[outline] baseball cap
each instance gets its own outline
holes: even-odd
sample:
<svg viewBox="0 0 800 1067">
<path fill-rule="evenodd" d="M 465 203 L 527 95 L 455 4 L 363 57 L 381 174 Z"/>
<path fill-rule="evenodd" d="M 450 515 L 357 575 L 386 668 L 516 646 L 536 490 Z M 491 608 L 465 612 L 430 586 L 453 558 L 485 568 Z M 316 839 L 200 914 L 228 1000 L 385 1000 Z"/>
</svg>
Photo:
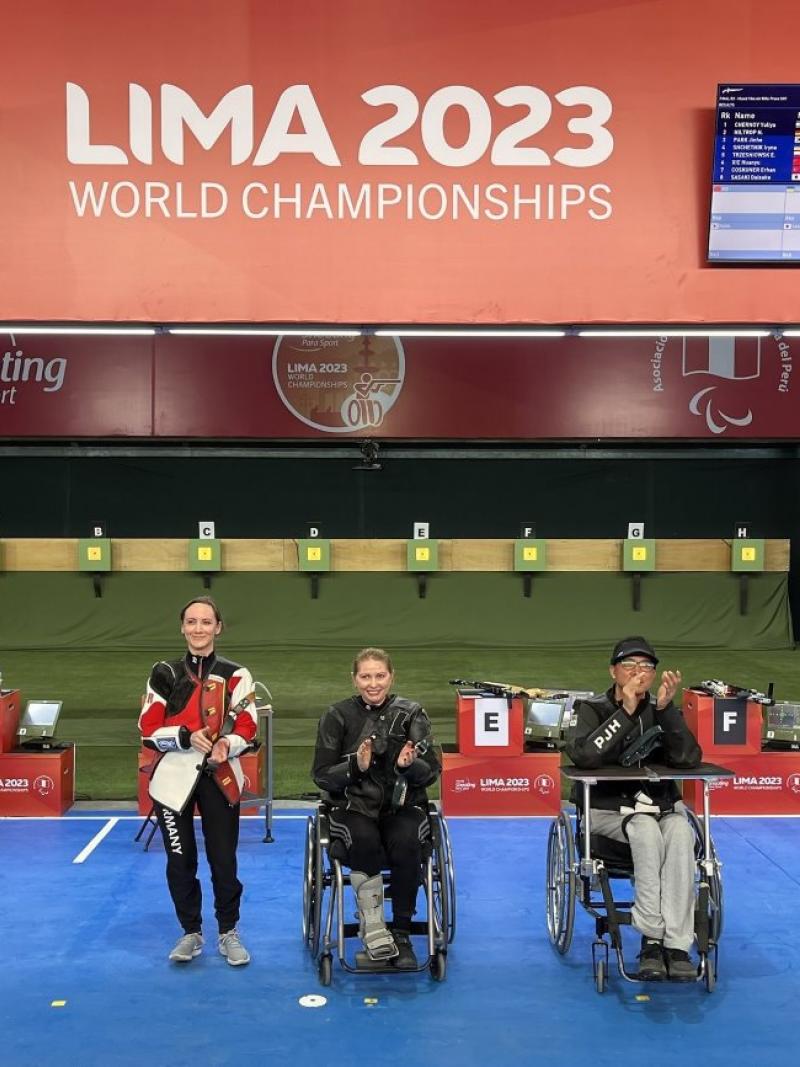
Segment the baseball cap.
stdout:
<svg viewBox="0 0 800 1067">
<path fill-rule="evenodd" d="M 644 637 L 638 636 L 631 636 L 621 640 L 615 645 L 611 655 L 611 665 L 615 664 L 631 655 L 639 655 L 648 657 L 655 666 L 659 661 L 650 643 Z"/>
</svg>

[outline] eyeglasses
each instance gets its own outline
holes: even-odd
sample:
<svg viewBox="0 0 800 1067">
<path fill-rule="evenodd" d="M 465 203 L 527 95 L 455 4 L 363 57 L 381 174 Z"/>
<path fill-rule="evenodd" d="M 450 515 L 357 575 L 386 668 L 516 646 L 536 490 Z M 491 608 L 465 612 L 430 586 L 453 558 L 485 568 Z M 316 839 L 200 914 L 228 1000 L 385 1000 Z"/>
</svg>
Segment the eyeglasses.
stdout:
<svg viewBox="0 0 800 1067">
<path fill-rule="evenodd" d="M 617 662 L 615 665 L 623 668 L 628 671 L 638 670 L 644 672 L 655 672 L 656 668 L 654 664 L 646 661 L 637 661 L 629 659 L 625 659 Z"/>
</svg>

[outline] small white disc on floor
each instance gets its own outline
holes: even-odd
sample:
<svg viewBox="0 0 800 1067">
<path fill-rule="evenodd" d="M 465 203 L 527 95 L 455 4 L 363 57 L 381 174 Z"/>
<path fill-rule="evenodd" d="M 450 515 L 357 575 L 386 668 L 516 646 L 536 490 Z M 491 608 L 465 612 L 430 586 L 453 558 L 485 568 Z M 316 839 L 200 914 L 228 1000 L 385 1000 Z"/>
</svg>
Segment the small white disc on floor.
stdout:
<svg viewBox="0 0 800 1067">
<path fill-rule="evenodd" d="M 323 996 L 315 994 L 303 995 L 299 1000 L 300 1006 L 308 1008 L 319 1008 L 327 1004 L 327 998 Z"/>
</svg>

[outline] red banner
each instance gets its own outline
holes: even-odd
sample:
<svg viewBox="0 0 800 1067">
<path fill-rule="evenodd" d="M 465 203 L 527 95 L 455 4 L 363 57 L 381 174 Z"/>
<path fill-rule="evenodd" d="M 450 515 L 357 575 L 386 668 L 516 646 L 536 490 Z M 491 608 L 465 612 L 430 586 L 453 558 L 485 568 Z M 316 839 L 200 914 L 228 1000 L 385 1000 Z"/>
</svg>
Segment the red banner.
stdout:
<svg viewBox="0 0 800 1067">
<path fill-rule="evenodd" d="M 152 435 L 153 351 L 151 337 L 98 337 L 18 336 L 6 334 L 0 336 L 0 437 L 46 437 L 79 438 L 128 436 L 145 437 Z"/>
<path fill-rule="evenodd" d="M 2 97 L 0 196 L 0 318 L 16 320 L 351 322 L 786 322 L 798 319 L 797 277 L 792 271 L 709 267 L 705 261 L 717 83 L 736 77 L 747 83 L 797 80 L 794 52 L 775 43 L 798 39 L 800 12 L 793 0 L 638 1 L 571 0 L 545 5 L 518 0 L 486 5 L 408 0 L 403 5 L 319 0 L 292 5 L 274 0 L 142 0 L 132 5 L 100 0 L 30 0 L 5 10 Z"/>
<path fill-rule="evenodd" d="M 479 757 L 444 752 L 441 785 L 442 808 L 446 815 L 483 816 L 508 816 L 557 815 L 561 806 L 560 781 L 560 753 L 532 753 L 518 756 L 488 755 Z"/>
<path fill-rule="evenodd" d="M 635 439 L 681 440 L 796 439 L 800 433 L 800 399 L 792 382 L 795 341 L 766 338 L 607 339 L 572 337 L 534 340 L 271 337 L 203 337 L 162 334 L 152 337 L 7 337 L 0 353 L 0 437 L 287 439 L 339 438 L 528 440 Z"/>
<path fill-rule="evenodd" d="M 800 815 L 800 753 L 771 751 L 749 756 L 720 757 L 719 764 L 734 772 L 734 778 L 712 781 L 710 802 L 712 815 L 736 814 L 743 815 Z M 686 781 L 683 786 L 684 799 L 696 810 L 702 810 L 702 783 Z"/>
</svg>

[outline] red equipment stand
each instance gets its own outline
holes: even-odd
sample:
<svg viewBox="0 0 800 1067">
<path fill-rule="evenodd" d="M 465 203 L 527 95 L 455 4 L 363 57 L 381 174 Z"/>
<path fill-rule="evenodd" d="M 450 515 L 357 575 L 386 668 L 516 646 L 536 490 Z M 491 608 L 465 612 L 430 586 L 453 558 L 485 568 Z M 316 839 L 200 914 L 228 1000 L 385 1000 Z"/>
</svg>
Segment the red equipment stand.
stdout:
<svg viewBox="0 0 800 1067">
<path fill-rule="evenodd" d="M 64 814 L 74 802 L 75 762 L 75 749 L 73 745 L 40 751 L 17 751 L 0 754 L 0 816 L 51 816 Z"/>
<path fill-rule="evenodd" d="M 463 756 L 489 757 L 504 756 L 521 756 L 524 749 L 523 720 L 523 705 L 520 697 L 514 697 L 510 704 L 504 697 L 490 696 L 469 690 L 457 690 L 457 701 L 456 740 L 459 752 Z"/>
<path fill-rule="evenodd" d="M 759 754 L 761 750 L 762 726 L 762 705 L 743 699 L 731 699 L 717 698 L 686 688 L 683 698 L 682 708 L 685 719 L 701 747 L 706 760 L 723 760 L 727 766 L 728 757 Z"/>
<path fill-rule="evenodd" d="M 20 692 L 16 690 L 3 690 L 0 694 L 0 754 L 12 751 L 15 747 L 17 742 L 17 734 L 21 703 Z"/>
<path fill-rule="evenodd" d="M 683 709 L 686 720 L 702 747 L 704 760 L 722 763 L 733 772 L 733 778 L 712 782 L 715 814 L 759 815 L 764 814 L 800 814 L 800 752 L 761 751 L 763 705 L 741 699 L 725 699 L 715 698 L 689 689 L 684 692 Z M 702 802 L 702 789 L 698 782 L 686 781 L 683 788 L 684 800 L 697 811 Z"/>
<path fill-rule="evenodd" d="M 444 753 L 441 787 L 442 809 L 445 815 L 496 816 L 517 815 L 521 816 L 557 814 L 560 808 L 560 756 L 557 751 L 524 754 L 523 703 L 521 697 L 514 697 L 510 703 L 503 697 L 490 696 L 475 690 L 457 690 L 457 738 L 459 753 Z"/>
<path fill-rule="evenodd" d="M 261 745 L 256 752 L 249 751 L 240 758 L 240 762 L 244 776 L 243 791 L 258 794 L 262 793 L 262 784 L 264 780 L 265 754 L 265 746 Z M 146 773 L 139 773 L 138 778 L 138 813 L 145 817 L 151 810 L 154 804 L 148 793 L 149 777 Z M 141 772 L 141 768 L 149 766 L 156 755 L 154 751 L 142 748 L 138 752 L 138 765 Z M 258 814 L 258 804 L 248 804 L 243 803 L 240 810 L 243 815 Z"/>
</svg>

